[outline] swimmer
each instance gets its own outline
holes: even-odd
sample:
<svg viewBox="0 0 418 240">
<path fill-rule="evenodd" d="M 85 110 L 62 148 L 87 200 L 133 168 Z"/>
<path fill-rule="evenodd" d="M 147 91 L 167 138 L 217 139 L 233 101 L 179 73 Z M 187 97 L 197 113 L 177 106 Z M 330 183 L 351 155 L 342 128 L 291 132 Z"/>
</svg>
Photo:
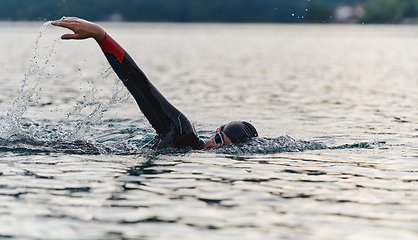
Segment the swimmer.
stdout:
<svg viewBox="0 0 418 240">
<path fill-rule="evenodd" d="M 199 150 L 202 149 L 217 148 L 244 142 L 259 135 L 253 125 L 247 122 L 239 121 L 234 121 L 219 127 L 206 143 L 199 138 L 193 125 L 179 110 L 172 105 L 163 97 L 129 55 L 102 27 L 97 24 L 81 19 L 74 17 L 64 17 L 59 20 L 53 21 L 51 25 L 62 27 L 73 31 L 73 33 L 61 35 L 61 38 L 66 40 L 71 39 L 85 39 L 92 38 L 96 40 L 113 69 L 125 86 L 135 99 L 140 109 L 155 130 L 157 134 L 154 139 L 145 145 L 144 148 L 156 149 L 173 148 L 190 148 Z"/>
</svg>

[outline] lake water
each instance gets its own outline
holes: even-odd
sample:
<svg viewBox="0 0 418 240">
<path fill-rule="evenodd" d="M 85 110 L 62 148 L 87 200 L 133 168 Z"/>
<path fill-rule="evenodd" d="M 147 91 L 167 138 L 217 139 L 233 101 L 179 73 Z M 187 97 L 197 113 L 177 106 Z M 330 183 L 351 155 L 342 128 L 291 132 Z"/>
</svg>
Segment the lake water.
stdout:
<svg viewBox="0 0 418 240">
<path fill-rule="evenodd" d="M 0 236 L 17 239 L 297 239 L 418 239 L 418 51 L 418 26 L 227 24 L 103 23 L 108 32 L 126 49 L 160 91 L 192 121 L 203 139 L 207 139 L 218 126 L 232 120 L 252 121 L 261 137 L 250 144 L 209 151 L 176 152 L 144 152 L 139 149 L 154 136 L 154 132 L 112 70 L 94 40 L 76 41 L 60 41 L 59 37 L 65 30 L 39 23 L 23 23 L 1 22 L 0 27 L 0 121 Z"/>
</svg>

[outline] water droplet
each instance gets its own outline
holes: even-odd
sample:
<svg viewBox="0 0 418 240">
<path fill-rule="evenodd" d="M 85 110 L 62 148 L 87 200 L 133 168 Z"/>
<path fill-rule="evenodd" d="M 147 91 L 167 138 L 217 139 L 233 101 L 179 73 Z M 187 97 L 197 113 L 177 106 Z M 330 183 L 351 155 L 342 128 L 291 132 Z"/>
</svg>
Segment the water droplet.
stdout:
<svg viewBox="0 0 418 240">
<path fill-rule="evenodd" d="M 292 14 L 292 18 L 294 15 L 295 14 Z"/>
</svg>

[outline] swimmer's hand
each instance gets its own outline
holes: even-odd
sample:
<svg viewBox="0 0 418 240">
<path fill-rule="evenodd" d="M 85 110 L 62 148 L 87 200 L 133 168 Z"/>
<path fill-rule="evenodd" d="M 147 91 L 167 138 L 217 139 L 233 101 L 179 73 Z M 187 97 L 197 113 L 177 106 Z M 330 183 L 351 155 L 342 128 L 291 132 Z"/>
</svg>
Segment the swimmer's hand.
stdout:
<svg viewBox="0 0 418 240">
<path fill-rule="evenodd" d="M 102 27 L 97 24 L 75 17 L 64 17 L 59 20 L 54 21 L 50 24 L 57 26 L 69 29 L 73 31 L 73 34 L 65 34 L 61 36 L 61 39 L 86 39 L 92 37 L 98 42 L 99 42 L 105 37 L 106 33 Z"/>
</svg>

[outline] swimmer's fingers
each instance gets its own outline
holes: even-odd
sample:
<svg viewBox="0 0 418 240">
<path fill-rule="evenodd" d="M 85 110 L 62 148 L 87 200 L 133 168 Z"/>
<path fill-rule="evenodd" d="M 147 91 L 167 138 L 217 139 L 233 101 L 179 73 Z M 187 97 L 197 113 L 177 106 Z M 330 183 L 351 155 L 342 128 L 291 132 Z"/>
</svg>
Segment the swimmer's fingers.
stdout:
<svg viewBox="0 0 418 240">
<path fill-rule="evenodd" d="M 99 41 L 103 39 L 105 35 L 106 34 L 104 29 L 98 25 L 94 23 L 81 19 L 74 17 L 63 17 L 62 19 L 54 21 L 50 24 L 61 27 L 66 28 L 73 31 L 75 33 L 71 34 L 65 34 L 60 37 L 63 39 L 86 39 L 91 37 L 95 39 L 99 42 Z"/>
<path fill-rule="evenodd" d="M 79 34 L 65 34 L 61 36 L 61 39 L 65 40 L 78 39 L 83 39 L 90 38 Z"/>
<path fill-rule="evenodd" d="M 75 31 L 73 30 L 78 28 L 77 27 L 76 25 L 80 25 L 83 24 L 81 19 L 80 19 L 73 17 L 64 17 L 59 20 L 58 20 L 51 22 L 52 25 L 61 27 L 69 29 Z"/>
</svg>

